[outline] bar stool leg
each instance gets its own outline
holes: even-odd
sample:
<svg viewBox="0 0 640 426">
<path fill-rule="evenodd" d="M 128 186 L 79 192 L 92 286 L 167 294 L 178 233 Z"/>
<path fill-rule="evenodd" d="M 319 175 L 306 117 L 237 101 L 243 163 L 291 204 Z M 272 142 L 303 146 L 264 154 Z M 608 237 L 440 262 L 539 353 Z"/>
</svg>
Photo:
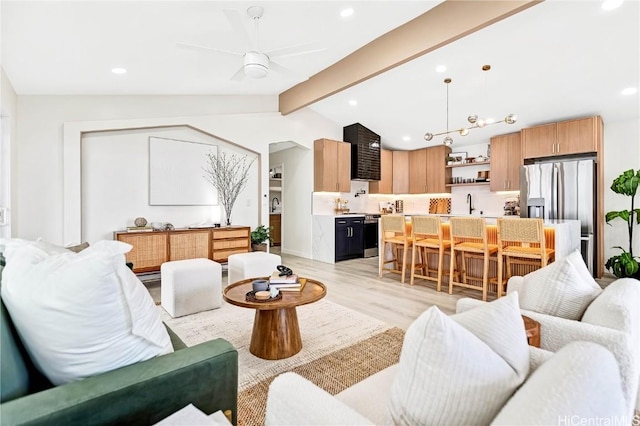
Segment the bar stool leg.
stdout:
<svg viewBox="0 0 640 426">
<path fill-rule="evenodd" d="M 406 267 L 407 253 L 408 249 L 408 245 L 405 243 L 403 247 L 402 267 L 401 272 L 402 270 L 402 276 L 401 283 L 404 283 L 405 281 Z"/>
<path fill-rule="evenodd" d="M 449 285 L 449 293 L 451 296 L 453 288 L 453 283 L 455 264 L 455 250 L 453 246 L 453 244 L 451 248 L 450 262 L 450 266 Z"/>
<path fill-rule="evenodd" d="M 381 278 L 383 274 L 383 271 L 385 251 L 386 242 L 382 241 L 382 243 L 380 249 L 381 250 L 379 254 L 379 278 Z"/>
<path fill-rule="evenodd" d="M 498 252 L 498 262 L 497 267 L 498 281 L 497 296 L 498 298 L 502 297 L 503 293 L 503 257 L 500 252 L 499 254 Z"/>
<path fill-rule="evenodd" d="M 439 248 L 438 270 L 437 285 L 437 291 L 440 292 L 441 290 L 441 285 L 442 281 L 444 253 L 444 247 L 441 245 Z"/>
<path fill-rule="evenodd" d="M 487 301 L 488 282 L 489 262 L 489 257 L 488 253 L 485 252 L 484 256 L 483 279 L 482 289 L 483 295 L 483 301 Z"/>
<path fill-rule="evenodd" d="M 412 251 L 411 262 L 410 286 L 411 285 L 414 285 L 415 271 L 415 262 L 416 248 L 415 245 Z"/>
</svg>

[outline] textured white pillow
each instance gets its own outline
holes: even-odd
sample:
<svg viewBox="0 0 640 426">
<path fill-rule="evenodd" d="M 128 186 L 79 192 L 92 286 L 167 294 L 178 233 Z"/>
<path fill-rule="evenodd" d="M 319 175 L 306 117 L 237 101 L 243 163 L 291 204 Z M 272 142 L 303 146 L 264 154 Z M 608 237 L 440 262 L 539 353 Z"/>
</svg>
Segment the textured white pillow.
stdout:
<svg viewBox="0 0 640 426">
<path fill-rule="evenodd" d="M 35 243 L 11 241 L 4 246 L 7 264 L 3 272 L 2 297 L 16 327 L 34 363 L 55 385 L 72 381 L 141 361 L 172 351 L 170 339 L 152 299 L 142 284 L 125 264 L 124 254 L 131 249 L 130 245 L 115 241 L 101 241 L 77 254 L 66 250 L 60 253 L 50 253 Z"/>
<path fill-rule="evenodd" d="M 612 424 L 623 423 L 625 418 L 631 422 L 627 415 L 618 366 L 614 356 L 602 346 L 591 342 L 572 342 L 562 348 L 538 368 L 507 403 L 491 424 L 500 425 L 540 425 L 563 424 L 587 424 L 586 419 L 598 420 L 590 424 Z"/>
<path fill-rule="evenodd" d="M 405 336 L 397 374 L 392 386 L 389 410 L 393 423 L 397 425 L 444 424 L 486 425 L 495 417 L 502 407 L 524 380 L 529 370 L 529 354 L 525 331 L 517 300 L 516 293 L 448 318 L 435 307 L 428 309 L 409 327 Z"/>
<path fill-rule="evenodd" d="M 556 261 L 545 267 L 524 276 L 521 291 L 520 302 L 523 309 L 573 320 L 579 320 L 591 302 L 603 291 L 590 274 L 579 252 L 575 251 L 566 257 Z"/>
</svg>

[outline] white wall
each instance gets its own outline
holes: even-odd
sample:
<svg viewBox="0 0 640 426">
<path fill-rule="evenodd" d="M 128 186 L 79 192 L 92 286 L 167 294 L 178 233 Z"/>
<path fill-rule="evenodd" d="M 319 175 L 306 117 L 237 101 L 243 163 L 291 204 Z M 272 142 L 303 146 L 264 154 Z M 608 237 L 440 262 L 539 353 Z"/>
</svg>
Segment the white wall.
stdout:
<svg viewBox="0 0 640 426">
<path fill-rule="evenodd" d="M 625 171 L 631 169 L 637 171 L 640 167 L 640 119 L 611 123 L 605 123 L 604 147 L 604 203 L 605 213 L 611 211 L 629 210 L 632 206 L 630 197 L 617 194 L 610 189 L 613 180 Z M 628 230 L 624 221 L 620 219 L 616 219 L 604 227 L 604 257 L 605 261 L 613 255 L 620 254 L 620 250 L 612 247 L 620 246 L 627 250 L 629 245 Z M 636 222 L 634 229 L 633 251 L 635 256 L 640 256 L 640 226 Z M 640 208 L 640 190 L 634 200 L 634 208 Z"/>
<path fill-rule="evenodd" d="M 223 222 L 226 217 L 221 206 L 198 205 L 149 205 L 149 136 L 211 144 L 217 146 L 218 152 L 234 152 L 256 158 L 256 154 L 242 150 L 226 142 L 189 128 L 172 128 L 148 129 L 88 133 L 82 136 L 82 239 L 91 243 L 98 240 L 113 238 L 113 231 L 122 230 L 127 226 L 133 226 L 135 218 L 141 216 L 152 222 L 169 222 L 177 228 L 183 228 L 204 223 Z M 247 225 L 253 228 L 258 225 L 260 192 L 258 170 L 259 161 L 254 161 L 246 187 L 239 195 L 232 212 L 232 224 Z M 203 182 L 204 190 L 213 192 L 211 185 L 204 180 L 204 172 L 200 169 L 205 162 L 204 155 L 198 163 L 193 165 L 194 172 Z"/>
<path fill-rule="evenodd" d="M 270 159 L 270 164 L 283 164 L 282 197 L 283 201 L 282 210 L 282 235 L 281 252 L 311 258 L 312 243 L 311 222 L 312 213 L 311 196 L 313 189 L 313 152 L 312 145 L 305 147 L 297 147 L 291 148 L 271 154 Z M 297 230 L 306 230 L 303 237 Z"/>
<path fill-rule="evenodd" d="M 20 219 L 14 236 L 25 238 L 42 237 L 59 245 L 81 240 L 81 213 L 74 213 L 75 205 L 80 210 L 81 164 L 80 136 L 84 132 L 165 127 L 186 125 L 261 154 L 261 194 L 268 195 L 268 143 L 292 140 L 311 149 L 314 139 L 321 137 L 335 138 L 341 134 L 341 127 L 308 109 L 283 117 L 277 113 L 269 112 L 276 109 L 277 99 L 273 97 L 196 96 L 192 97 L 160 96 L 19 96 L 18 108 L 19 155 L 16 167 L 19 178 L 13 189 L 21 194 L 16 209 Z M 291 238 L 310 239 L 311 215 L 299 220 L 305 224 L 289 233 Z M 268 204 L 266 196 L 261 204 L 261 223 L 268 223 Z M 312 162 L 306 162 L 305 172 L 312 176 Z M 311 257 L 310 249 L 298 254 Z"/>
<path fill-rule="evenodd" d="M 1 119 L 0 140 L 0 208 L 6 208 L 6 225 L 0 225 L 0 238 L 7 238 L 11 237 L 13 224 L 12 217 L 12 199 L 16 194 L 11 191 L 11 184 L 14 172 L 11 166 L 14 161 L 16 151 L 14 147 L 16 138 L 17 96 L 10 82 L 6 76 L 4 70 L 0 67 L 0 115 Z"/>
</svg>

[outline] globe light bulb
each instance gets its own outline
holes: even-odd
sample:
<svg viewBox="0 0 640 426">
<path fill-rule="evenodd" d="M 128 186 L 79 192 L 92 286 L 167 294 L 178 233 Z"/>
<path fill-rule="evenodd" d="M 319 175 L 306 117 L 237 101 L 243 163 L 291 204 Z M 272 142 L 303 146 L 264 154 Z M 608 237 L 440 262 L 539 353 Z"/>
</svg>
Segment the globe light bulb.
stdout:
<svg viewBox="0 0 640 426">
<path fill-rule="evenodd" d="M 465 136 L 469 134 L 469 130 L 467 128 L 463 128 L 459 130 L 459 134 L 462 136 Z"/>
<path fill-rule="evenodd" d="M 431 133 L 425 133 L 424 138 L 426 141 L 430 141 L 432 140 L 434 135 Z"/>
<path fill-rule="evenodd" d="M 443 144 L 446 146 L 451 146 L 453 142 L 453 139 L 451 137 L 447 136 L 443 141 Z"/>
</svg>

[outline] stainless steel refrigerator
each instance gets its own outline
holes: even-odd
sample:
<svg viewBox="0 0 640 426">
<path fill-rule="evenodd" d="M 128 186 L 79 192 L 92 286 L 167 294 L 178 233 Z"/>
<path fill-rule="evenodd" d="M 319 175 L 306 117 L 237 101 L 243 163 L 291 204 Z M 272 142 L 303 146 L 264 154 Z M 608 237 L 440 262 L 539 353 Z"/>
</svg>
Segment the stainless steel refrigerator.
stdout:
<svg viewBox="0 0 640 426">
<path fill-rule="evenodd" d="M 582 254 L 590 271 L 594 273 L 595 242 L 593 238 L 596 234 L 596 206 L 597 186 L 596 161 L 591 158 L 560 161 L 547 161 L 521 166 L 520 211 L 522 217 L 538 217 L 546 219 L 576 219 L 581 221 Z"/>
</svg>

